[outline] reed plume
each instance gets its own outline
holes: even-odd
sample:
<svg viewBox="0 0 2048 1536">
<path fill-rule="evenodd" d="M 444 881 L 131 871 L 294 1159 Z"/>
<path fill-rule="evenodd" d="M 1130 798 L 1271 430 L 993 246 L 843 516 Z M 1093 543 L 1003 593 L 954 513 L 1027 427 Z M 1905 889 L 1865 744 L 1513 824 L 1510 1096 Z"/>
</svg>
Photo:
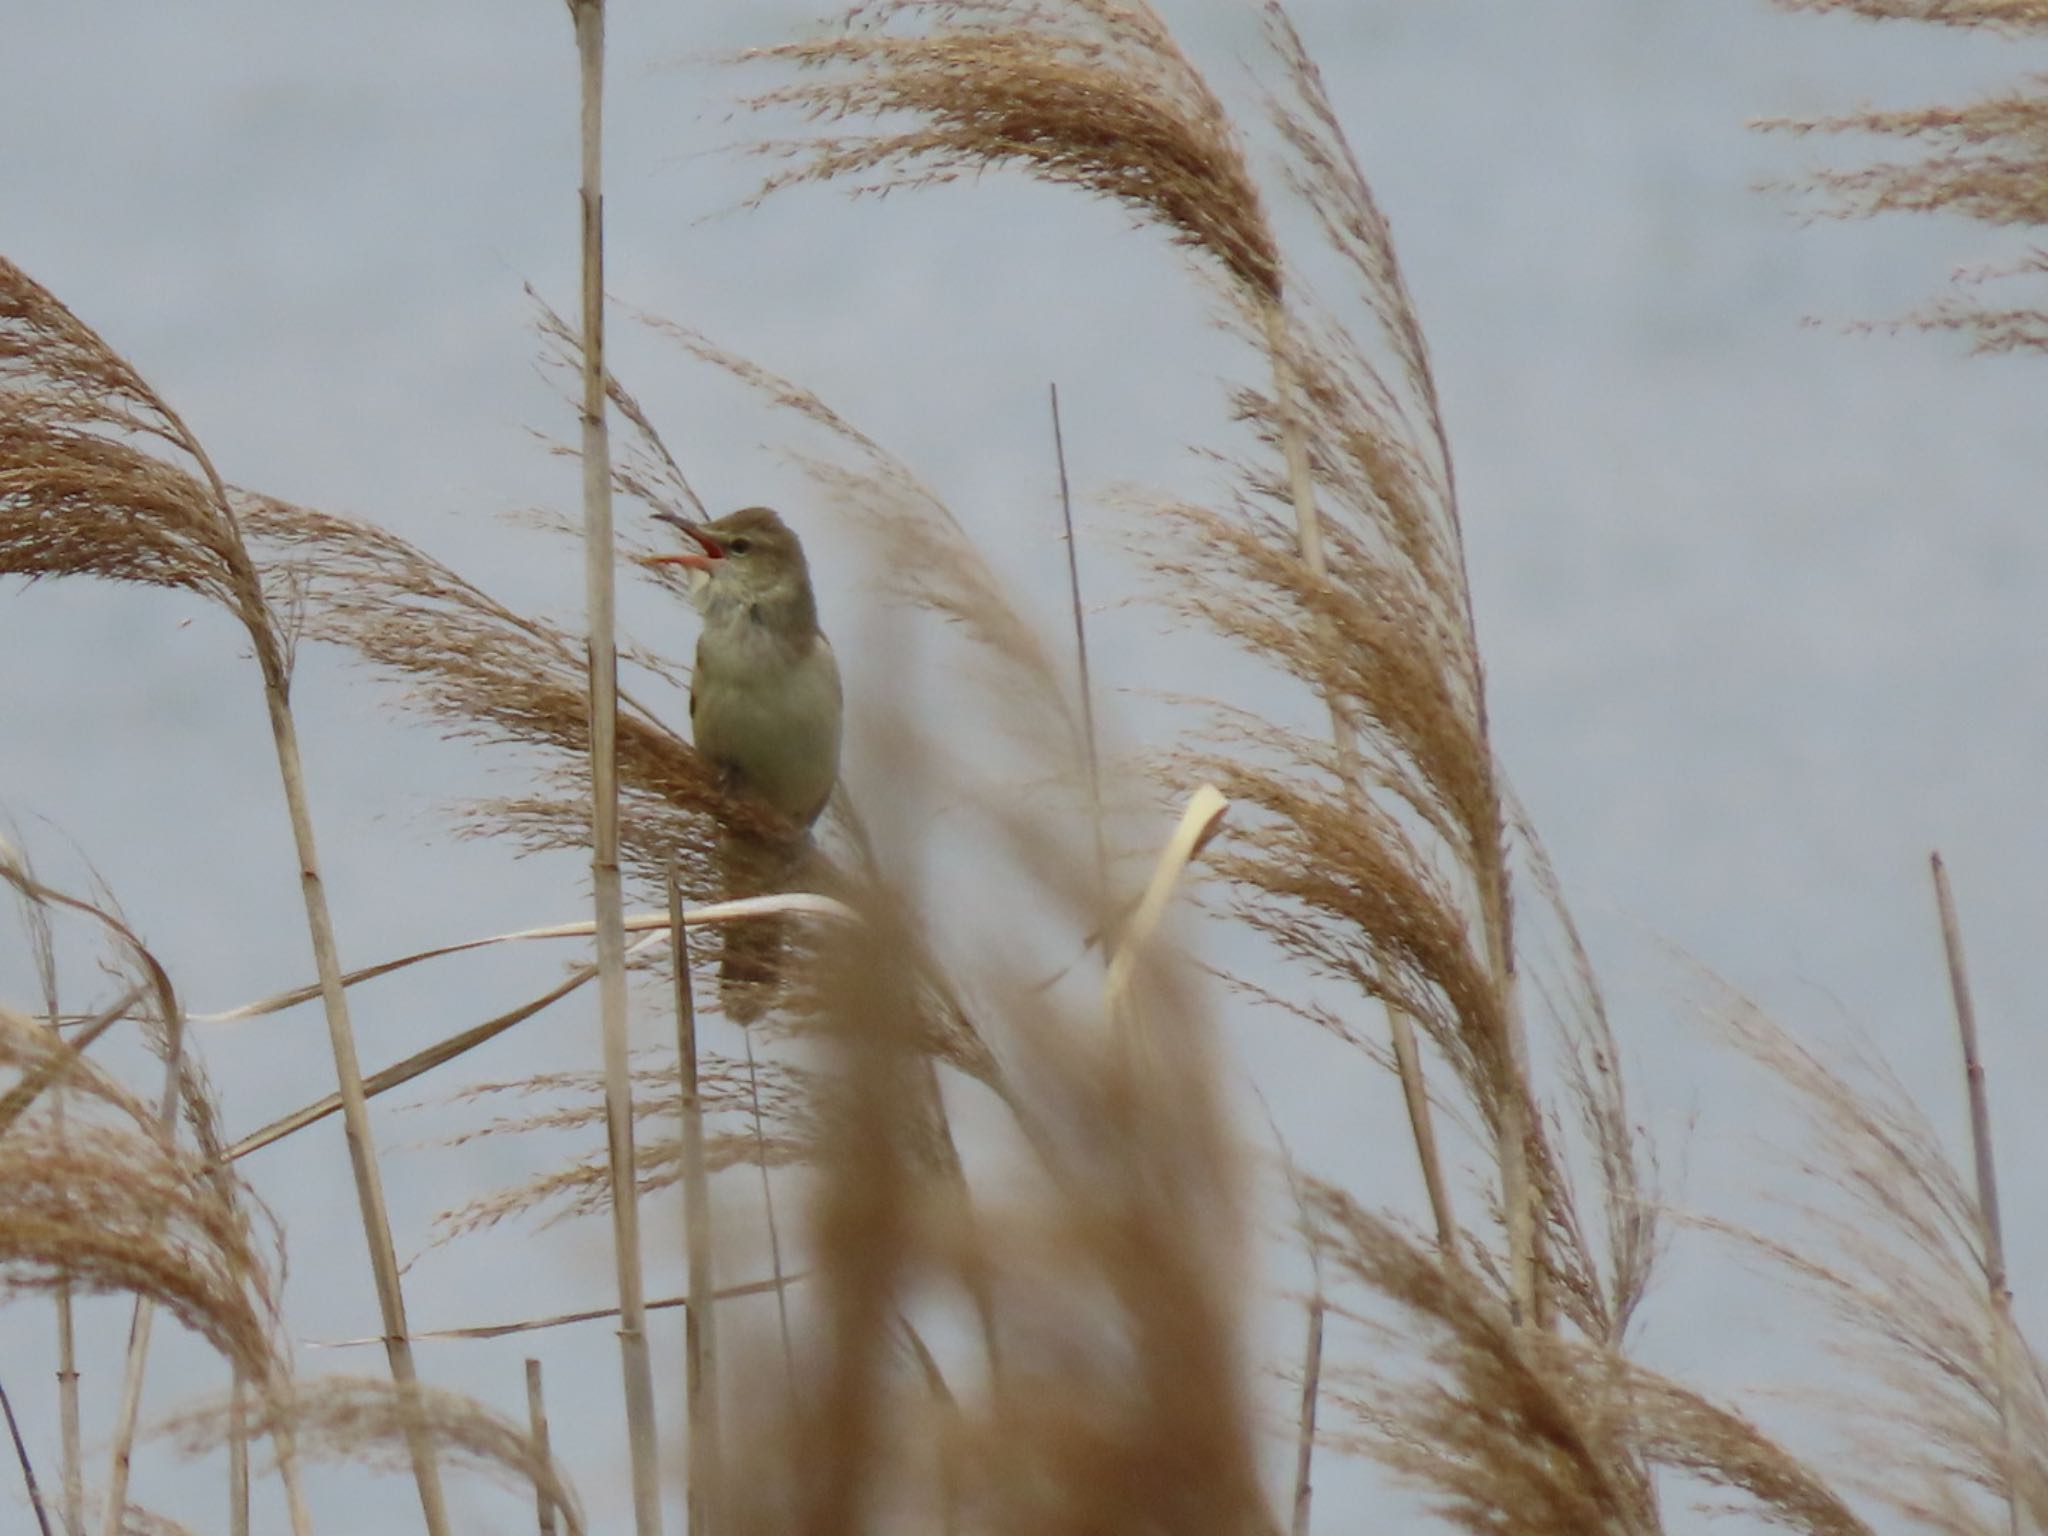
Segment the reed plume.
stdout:
<svg viewBox="0 0 2048 1536">
<path fill-rule="evenodd" d="M 1460 975 L 1431 978 L 1462 987 L 1458 1050 L 1493 1132 L 1507 1223 L 1510 1281 L 1523 1316 L 1542 1315 L 1541 1174 L 1549 1159 L 1531 1099 L 1515 972 L 1505 813 L 1486 733 L 1483 686 L 1463 575 L 1449 457 L 1421 335 L 1385 227 L 1303 48 L 1276 7 L 1268 15 L 1293 98 L 1274 112 L 1326 234 L 1360 278 L 1367 308 L 1396 359 L 1390 376 L 1339 327 L 1308 314 L 1288 290 L 1279 240 L 1235 129 L 1219 100 L 1150 6 L 1113 0 L 964 4 L 894 0 L 854 7 L 838 31 L 741 55 L 798 69 L 794 82 L 747 97 L 754 109 L 795 110 L 828 126 L 817 136 L 757 146 L 790 165 L 770 175 L 759 196 L 804 182 L 841 180 L 864 192 L 928 186 L 976 169 L 1016 165 L 1049 182 L 1112 198 L 1221 276 L 1237 317 L 1272 369 L 1271 393 L 1240 391 L 1235 405 L 1283 461 L 1277 471 L 1251 470 L 1245 501 L 1197 529 L 1197 544 L 1226 525 L 1261 546 L 1271 605 L 1250 648 L 1270 652 L 1329 704 L 1333 748 L 1303 759 L 1336 784 L 1335 803 L 1361 802 L 1386 787 L 1439 810 L 1467 882 L 1430 891 L 1444 927 L 1470 936 Z M 1447 1246 L 1457 1238 L 1400 987 L 1365 989 L 1390 1007 L 1393 1043 L 1432 1208 Z M 1376 841 L 1386 817 L 1361 803 L 1358 843 Z M 1253 514 L 1267 496 L 1289 507 L 1294 527 Z M 1293 892 L 1276 891 L 1252 898 L 1295 911 Z M 1360 911 L 1326 915 L 1349 934 Z M 879 124 L 859 134 L 835 128 L 872 119 Z M 1294 795 L 1273 784 L 1268 808 Z M 1239 608 L 1222 627 L 1252 619 Z"/>
<path fill-rule="evenodd" d="M 2048 91 L 2038 75 L 1961 105 L 1866 109 L 1819 117 L 1774 117 L 1757 124 L 1763 129 L 1802 136 L 1867 135 L 1903 146 L 1917 156 L 1811 169 L 1791 184 L 1805 207 L 1834 218 L 1868 217 L 1885 213 L 1949 213 L 1999 228 L 2036 229 L 2048 223 Z M 1978 354 L 2048 350 L 2048 301 L 2036 296 L 2002 304 L 1978 296 L 1989 284 L 2019 281 L 2023 292 L 2048 276 L 2048 259 L 2035 247 L 2018 258 L 1956 270 L 1950 293 L 1897 322 L 1911 328 L 1959 333 Z M 1786 11 L 1844 13 L 1870 20 L 1911 22 L 2031 39 L 2048 32 L 2048 7 L 2035 0 L 1775 0 Z"/>
<path fill-rule="evenodd" d="M 1910 1093 L 1875 1053 L 1850 1039 L 1826 1052 L 1800 1042 L 1746 999 L 1722 989 L 1715 1008 L 1729 1040 L 1766 1073 L 1803 1133 L 1800 1146 L 1782 1146 L 1785 1173 L 1773 1179 L 1774 1201 L 1797 1223 L 1798 1241 L 1780 1240 L 1725 1222 L 1709 1223 L 1761 1260 L 1778 1278 L 1816 1304 L 1827 1322 L 1826 1345 L 1855 1383 L 1853 1390 L 1811 1395 L 1843 1431 L 1845 1480 L 1920 1528 L 1955 1536 L 2008 1528 L 1984 1508 L 1986 1499 L 2012 1507 L 2020 1528 L 2048 1526 L 2048 1370 L 2008 1314 L 1992 1302 L 1978 1198 Z"/>
<path fill-rule="evenodd" d="M 311 819 L 290 699 L 290 639 L 274 618 L 223 480 L 184 421 L 109 344 L 19 267 L 0 256 L 0 570 L 32 578 L 85 575 L 192 591 L 226 608 L 243 626 L 257 661 L 299 866 L 301 891 L 345 1116 L 346 1134 L 393 1377 L 404 1388 L 417 1379 L 405 1324 L 404 1303 Z M 443 1536 L 447 1522 L 434 1465 L 423 1440 L 416 1443 L 415 1474 L 430 1536 Z"/>
<path fill-rule="evenodd" d="M 568 1536 L 580 1536 L 587 1528 L 579 1501 L 567 1477 L 528 1431 L 473 1399 L 441 1389 L 417 1387 L 408 1392 L 385 1380 L 335 1375 L 267 1396 L 248 1418 L 248 1433 L 291 1440 L 309 1457 L 400 1469 L 410 1465 L 413 1442 L 424 1432 L 436 1456 L 462 1469 L 496 1479 L 523 1492 L 532 1490 L 559 1514 Z M 157 1430 L 187 1456 L 215 1451 L 227 1437 L 231 1408 L 226 1402 L 189 1407 L 165 1420 Z"/>
</svg>

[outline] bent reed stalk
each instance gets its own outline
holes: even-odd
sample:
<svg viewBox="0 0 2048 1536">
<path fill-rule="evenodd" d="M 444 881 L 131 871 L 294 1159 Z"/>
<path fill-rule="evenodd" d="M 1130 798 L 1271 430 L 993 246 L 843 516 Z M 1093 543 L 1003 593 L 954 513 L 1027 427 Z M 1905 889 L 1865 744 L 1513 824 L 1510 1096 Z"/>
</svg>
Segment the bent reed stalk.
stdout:
<svg viewBox="0 0 2048 1536">
<path fill-rule="evenodd" d="M 11 261 L 0 256 L 0 405 L 0 567 L 29 576 L 90 575 L 189 590 L 216 601 L 240 621 L 255 654 L 298 864 L 300 888 L 344 1114 L 346 1138 L 393 1380 L 407 1401 L 416 1379 L 397 1264 L 307 796 L 290 695 L 290 660 L 284 636 L 270 611 L 224 482 L 202 444 L 173 409 L 100 336 Z M 429 1435 L 415 1423 L 407 1444 L 429 1536 L 448 1536 L 446 1509 Z M 172 449 L 196 466 L 198 478 L 124 440 L 135 435 Z"/>
</svg>

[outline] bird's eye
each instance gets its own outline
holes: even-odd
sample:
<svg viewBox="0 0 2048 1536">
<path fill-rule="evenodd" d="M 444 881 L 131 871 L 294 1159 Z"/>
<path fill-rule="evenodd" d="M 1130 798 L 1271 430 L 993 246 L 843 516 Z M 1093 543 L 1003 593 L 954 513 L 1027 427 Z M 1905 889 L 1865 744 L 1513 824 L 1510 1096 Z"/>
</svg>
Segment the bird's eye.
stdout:
<svg viewBox="0 0 2048 1536">
<path fill-rule="evenodd" d="M 730 541 L 727 547 L 729 552 L 734 555 L 745 555 L 751 549 L 751 541 L 743 536 Z"/>
</svg>

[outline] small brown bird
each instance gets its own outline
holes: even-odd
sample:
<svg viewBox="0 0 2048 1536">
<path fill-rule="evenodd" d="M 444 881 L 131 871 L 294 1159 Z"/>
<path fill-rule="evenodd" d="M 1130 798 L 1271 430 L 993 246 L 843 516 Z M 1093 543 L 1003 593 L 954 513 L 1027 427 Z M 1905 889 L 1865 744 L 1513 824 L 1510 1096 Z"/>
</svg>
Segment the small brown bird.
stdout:
<svg viewBox="0 0 2048 1536">
<path fill-rule="evenodd" d="M 704 574 L 690 595 L 703 618 L 692 683 L 690 708 L 694 745 L 719 770 L 728 791 L 757 799 L 784 817 L 800 835 L 820 816 L 836 784 L 843 712 L 841 682 L 831 646 L 822 633 L 801 543 L 776 512 L 752 506 L 704 524 L 664 512 L 656 516 L 686 534 L 696 548 L 677 554 L 650 557 L 650 563 L 674 563 Z M 721 966 L 721 996 L 729 1016 L 746 1023 L 763 1011 L 761 993 L 774 978 L 783 935 L 774 920 L 756 919 L 727 929 Z M 728 827 L 719 841 L 718 863 L 730 897 L 765 893 L 794 872 L 804 844 L 772 845 Z"/>
</svg>

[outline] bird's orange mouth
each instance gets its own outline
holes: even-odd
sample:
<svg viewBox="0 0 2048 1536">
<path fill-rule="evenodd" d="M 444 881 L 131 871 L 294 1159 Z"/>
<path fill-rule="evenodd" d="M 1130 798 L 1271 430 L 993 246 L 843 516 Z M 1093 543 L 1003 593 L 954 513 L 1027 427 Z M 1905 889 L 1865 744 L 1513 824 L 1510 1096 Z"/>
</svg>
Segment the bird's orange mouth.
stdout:
<svg viewBox="0 0 2048 1536">
<path fill-rule="evenodd" d="M 640 563 L 646 565 L 677 564 L 689 569 L 710 572 L 714 563 L 726 558 L 726 549 L 718 539 L 697 525 L 675 514 L 663 512 L 655 514 L 657 519 L 678 528 L 699 546 L 698 550 L 641 557 Z"/>
</svg>

